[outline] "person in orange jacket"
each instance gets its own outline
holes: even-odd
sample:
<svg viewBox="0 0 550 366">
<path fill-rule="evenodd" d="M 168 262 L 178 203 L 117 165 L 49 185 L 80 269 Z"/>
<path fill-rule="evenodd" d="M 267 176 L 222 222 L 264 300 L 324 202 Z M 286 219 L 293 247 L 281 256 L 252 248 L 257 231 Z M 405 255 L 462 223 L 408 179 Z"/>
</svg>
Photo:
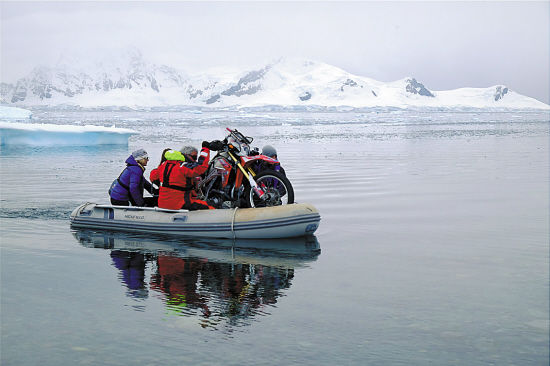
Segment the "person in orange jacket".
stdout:
<svg viewBox="0 0 550 366">
<path fill-rule="evenodd" d="M 222 148 L 224 144 L 220 141 L 216 140 L 211 142 L 203 141 L 202 148 L 197 160 L 197 149 L 187 146 L 180 151 L 170 150 L 164 153 L 166 160 L 150 173 L 150 179 L 153 181 L 160 181 L 160 187 L 158 203 L 158 208 L 175 209 L 186 209 L 190 210 L 215 209 L 206 202 L 197 199 L 197 194 L 194 188 L 194 178 L 203 174 L 208 169 L 210 150 L 216 151 Z"/>
</svg>

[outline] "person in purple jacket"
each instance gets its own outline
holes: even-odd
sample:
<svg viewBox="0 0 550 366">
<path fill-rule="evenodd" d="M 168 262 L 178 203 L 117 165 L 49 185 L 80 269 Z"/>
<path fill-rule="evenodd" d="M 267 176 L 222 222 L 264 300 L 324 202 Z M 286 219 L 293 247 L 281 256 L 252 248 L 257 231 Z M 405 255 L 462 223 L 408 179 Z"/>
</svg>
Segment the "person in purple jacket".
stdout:
<svg viewBox="0 0 550 366">
<path fill-rule="evenodd" d="M 262 149 L 262 155 L 264 155 L 272 158 L 273 159 L 278 160 L 277 153 L 276 149 L 273 146 L 269 145 L 265 145 Z M 277 164 L 274 168 L 274 170 L 279 172 L 286 176 L 286 172 L 285 171 L 280 164 Z"/>
<path fill-rule="evenodd" d="M 156 205 L 154 197 L 143 197 L 143 193 L 144 189 L 151 193 L 153 192 L 153 188 L 150 182 L 143 175 L 144 171 L 149 159 L 147 152 L 143 149 L 138 149 L 131 154 L 125 161 L 127 165 L 118 178 L 113 183 L 109 191 L 111 204 L 121 206 L 141 206 L 153 207 Z"/>
</svg>

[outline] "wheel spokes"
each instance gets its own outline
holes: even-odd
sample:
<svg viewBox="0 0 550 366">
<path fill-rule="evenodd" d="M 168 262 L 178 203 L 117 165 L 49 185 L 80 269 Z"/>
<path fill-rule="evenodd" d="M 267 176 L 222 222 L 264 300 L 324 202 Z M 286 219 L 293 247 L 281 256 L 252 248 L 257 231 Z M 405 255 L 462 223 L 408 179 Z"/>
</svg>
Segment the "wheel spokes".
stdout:
<svg viewBox="0 0 550 366">
<path fill-rule="evenodd" d="M 283 182 L 280 181 L 277 177 L 269 176 L 265 176 L 260 178 L 257 182 L 258 186 L 268 195 L 268 199 L 264 201 L 257 197 L 251 192 L 253 202 L 255 207 L 260 207 L 281 205 L 287 203 L 287 190 Z"/>
</svg>

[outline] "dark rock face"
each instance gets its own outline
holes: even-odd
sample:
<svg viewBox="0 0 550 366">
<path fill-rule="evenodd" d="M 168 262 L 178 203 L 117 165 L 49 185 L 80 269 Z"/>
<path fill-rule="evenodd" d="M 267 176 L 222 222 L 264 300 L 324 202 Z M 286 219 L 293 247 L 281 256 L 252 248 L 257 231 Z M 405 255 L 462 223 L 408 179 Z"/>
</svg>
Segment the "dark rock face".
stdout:
<svg viewBox="0 0 550 366">
<path fill-rule="evenodd" d="M 340 89 L 342 91 L 344 91 L 344 87 L 346 86 L 353 87 L 357 87 L 358 85 L 355 81 L 351 79 L 347 79 L 343 84 Z"/>
<path fill-rule="evenodd" d="M 122 78 L 118 80 L 115 85 L 116 88 L 122 88 L 126 87 L 126 83 Z"/>
<path fill-rule="evenodd" d="M 310 92 L 306 92 L 298 97 L 302 101 L 306 101 L 310 99 L 311 99 L 312 95 Z"/>
<path fill-rule="evenodd" d="M 21 83 L 19 81 L 13 91 L 11 102 L 14 103 L 25 100 L 27 96 L 27 87 Z"/>
<path fill-rule="evenodd" d="M 199 89 L 196 89 L 192 86 L 194 85 L 189 85 L 188 89 L 187 87 L 187 92 L 189 95 L 191 99 L 193 99 L 203 94 L 203 91 Z"/>
<path fill-rule="evenodd" d="M 151 77 L 150 80 L 151 84 L 151 88 L 157 92 L 159 92 L 159 87 L 157 82 L 155 78 L 153 77 Z"/>
<path fill-rule="evenodd" d="M 254 94 L 258 91 L 262 89 L 260 85 L 253 85 L 255 86 L 247 85 L 238 85 L 240 84 L 232 86 L 231 87 L 221 92 L 222 95 L 231 96 L 235 96 L 250 95 Z"/>
<path fill-rule="evenodd" d="M 421 83 L 416 80 L 416 79 L 412 78 L 407 80 L 406 88 L 405 88 L 408 93 L 417 94 L 422 96 L 435 97 L 433 93 L 432 93 Z"/>
<path fill-rule="evenodd" d="M 217 81 L 211 81 L 204 85 L 199 88 L 192 84 L 188 84 L 185 90 L 191 100 L 202 96 L 202 99 L 205 103 L 210 104 L 215 102 L 219 100 L 222 96 L 217 92 L 213 91 L 218 83 Z"/>
<path fill-rule="evenodd" d="M 104 80 L 103 81 L 103 89 L 104 91 L 108 91 L 112 89 L 113 89 L 113 84 L 112 80 L 108 79 Z"/>
<path fill-rule="evenodd" d="M 221 96 L 219 94 L 215 94 L 217 95 L 214 95 L 208 99 L 206 100 L 206 104 L 210 104 L 214 103 L 219 100 Z"/>
<path fill-rule="evenodd" d="M 11 98 L 10 98 L 13 94 L 14 87 L 13 85 L 8 83 L 0 82 L 0 103 L 6 103 L 11 102 Z"/>
<path fill-rule="evenodd" d="M 503 98 L 505 94 L 507 94 L 509 90 L 507 87 L 497 86 L 496 89 L 494 96 L 494 100 L 497 101 Z"/>
<path fill-rule="evenodd" d="M 261 84 L 255 83 L 263 78 L 263 77 L 272 66 L 268 66 L 262 69 L 251 71 L 241 78 L 239 80 L 236 84 L 221 92 L 222 95 L 230 96 L 234 96 L 251 95 L 261 90 Z"/>
</svg>

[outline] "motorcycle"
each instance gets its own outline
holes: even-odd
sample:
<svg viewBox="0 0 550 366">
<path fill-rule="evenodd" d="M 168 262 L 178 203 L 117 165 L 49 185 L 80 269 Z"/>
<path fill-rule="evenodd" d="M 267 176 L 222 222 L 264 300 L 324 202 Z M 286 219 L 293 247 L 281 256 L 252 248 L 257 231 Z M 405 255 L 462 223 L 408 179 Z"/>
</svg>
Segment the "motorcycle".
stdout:
<svg viewBox="0 0 550 366">
<path fill-rule="evenodd" d="M 267 207 L 294 203 L 294 193 L 292 185 L 286 176 L 277 170 L 280 165 L 279 161 L 268 156 L 260 154 L 257 148 L 251 149 L 252 137 L 245 136 L 236 129 L 227 128 L 228 134 L 223 141 L 223 148 L 211 159 L 207 172 L 197 183 L 197 190 L 198 198 L 206 201 L 217 208 L 254 207 Z"/>
</svg>

